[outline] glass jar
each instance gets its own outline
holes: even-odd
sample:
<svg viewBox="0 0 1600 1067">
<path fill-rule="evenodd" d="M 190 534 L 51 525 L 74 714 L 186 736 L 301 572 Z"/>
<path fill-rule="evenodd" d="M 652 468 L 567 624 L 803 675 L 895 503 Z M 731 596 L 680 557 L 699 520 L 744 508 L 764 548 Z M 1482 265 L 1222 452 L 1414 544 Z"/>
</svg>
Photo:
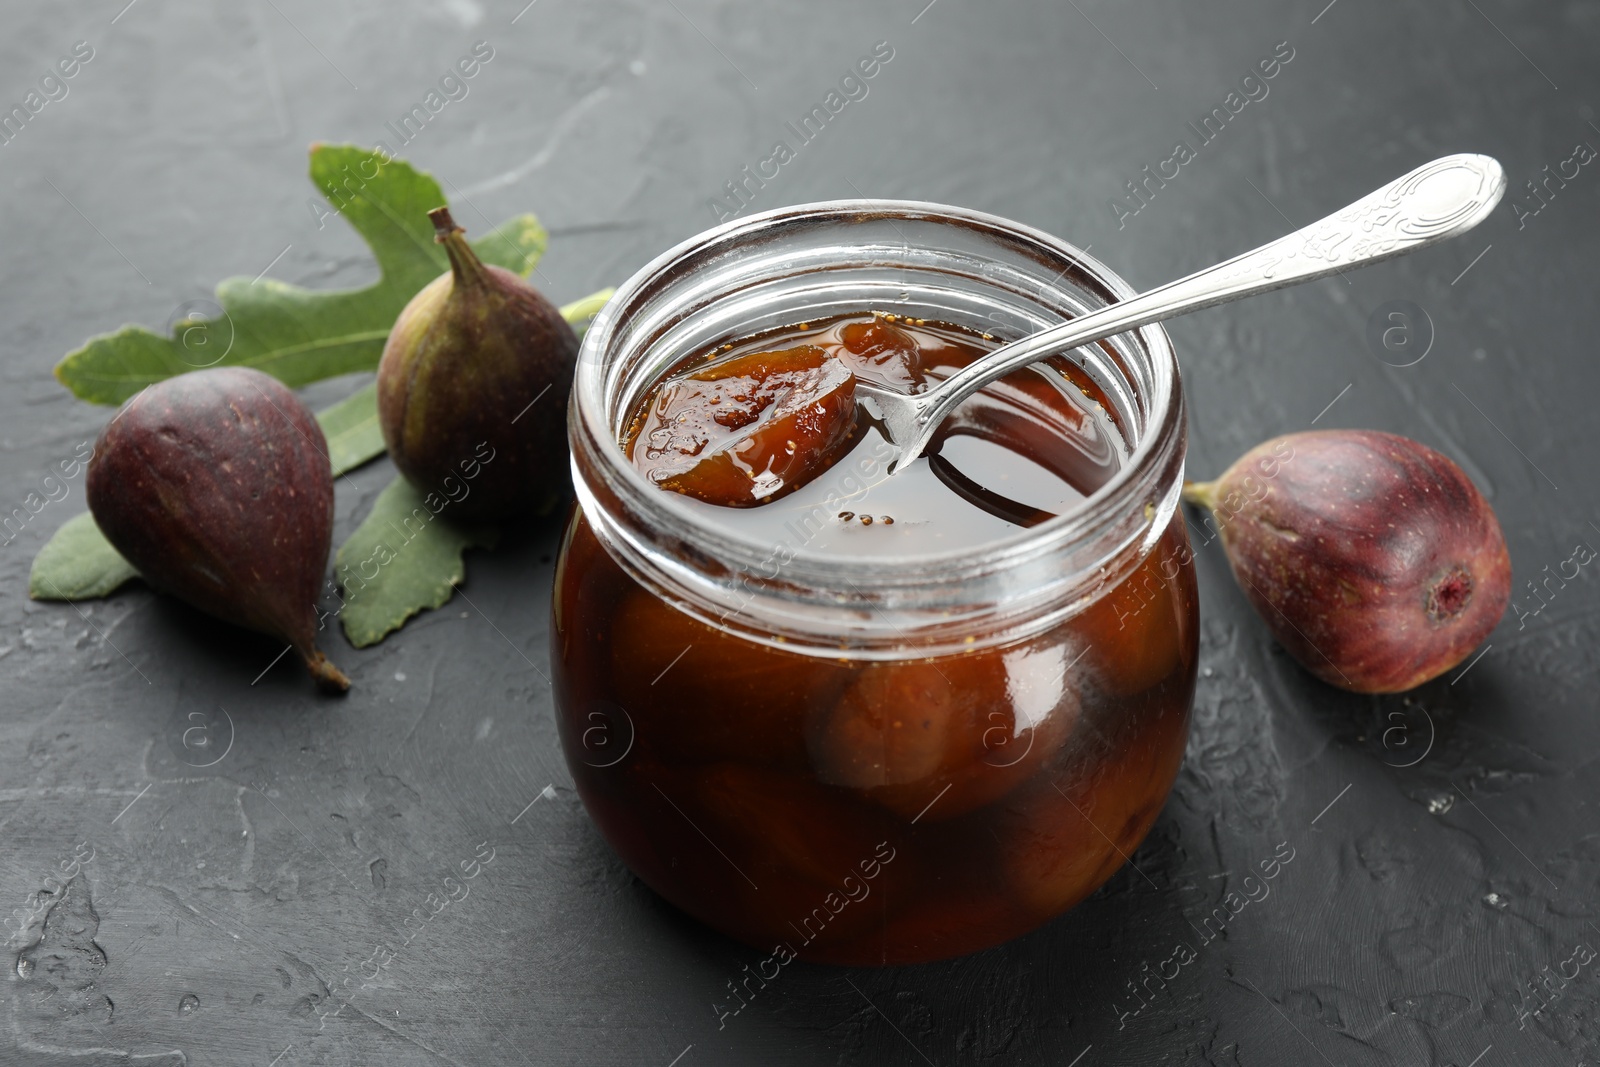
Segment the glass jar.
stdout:
<svg viewBox="0 0 1600 1067">
<path fill-rule="evenodd" d="M 858 200 L 789 207 L 729 223 L 674 248 L 637 273 L 603 310 L 584 338 L 568 419 L 577 503 L 565 535 L 555 581 L 551 653 L 560 739 L 579 792 L 602 834 L 644 882 L 681 909 L 784 963 L 793 958 L 841 964 L 909 964 L 980 950 L 1030 930 L 1081 901 L 1126 862 L 1160 812 L 1184 754 L 1197 657 L 1197 599 L 1185 525 L 1177 510 L 1185 448 L 1184 406 L 1176 363 L 1166 331 L 1152 325 L 1069 354 L 1100 390 L 1129 451 L 1121 470 L 1077 510 L 976 549 L 887 560 L 807 551 L 822 514 L 797 516 L 777 544 L 707 521 L 705 507 L 648 484 L 618 444 L 641 398 L 686 355 L 778 326 L 877 309 L 962 325 L 1008 341 L 1133 294 L 1127 285 L 1083 251 L 1048 235 L 980 212 L 926 203 Z M 824 475 L 858 487 L 885 473 L 869 461 Z"/>
</svg>

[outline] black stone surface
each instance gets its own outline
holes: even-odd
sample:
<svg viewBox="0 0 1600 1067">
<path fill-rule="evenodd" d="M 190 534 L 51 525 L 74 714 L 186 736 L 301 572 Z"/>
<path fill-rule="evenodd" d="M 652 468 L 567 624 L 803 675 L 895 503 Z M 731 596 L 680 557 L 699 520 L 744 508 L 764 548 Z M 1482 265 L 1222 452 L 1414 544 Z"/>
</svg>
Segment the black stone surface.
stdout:
<svg viewBox="0 0 1600 1067">
<path fill-rule="evenodd" d="M 88 335 L 134 321 L 158 326 L 225 275 L 268 276 L 323 288 L 361 284 L 374 273 L 362 244 L 336 220 L 319 229 L 304 171 L 311 140 L 374 142 L 479 39 L 495 58 L 401 153 L 446 181 L 469 227 L 533 209 L 553 233 L 541 281 L 559 301 L 620 281 L 658 251 L 716 221 L 715 199 L 880 40 L 894 58 L 755 198 L 754 208 L 861 194 L 969 204 L 1067 235 L 1141 287 L 1168 280 L 1303 224 L 1435 155 L 1473 149 L 1502 159 L 1512 187 L 1498 214 L 1466 238 L 1411 258 L 1173 322 L 1191 400 L 1191 472 L 1208 477 L 1257 440 L 1310 425 L 1375 427 L 1415 436 L 1458 460 L 1494 502 L 1512 547 L 1517 601 L 1480 659 L 1405 698 L 1363 699 L 1318 685 L 1277 650 L 1234 586 L 1216 544 L 1202 550 L 1203 667 L 1186 767 L 1152 836 L 1100 893 L 1069 915 L 1015 943 L 951 963 L 869 972 L 795 965 L 719 1028 L 726 983 L 760 957 L 687 921 L 634 881 L 597 835 L 572 790 L 553 733 L 545 649 L 554 524 L 530 524 L 495 553 L 473 555 L 464 592 L 373 650 L 329 644 L 356 687 L 345 701 L 320 698 L 270 641 L 233 632 L 140 588 L 77 606 L 27 601 L 28 562 L 52 531 L 84 507 L 81 478 L 0 546 L 0 910 L 11 914 L 0 994 L 0 1063 L 32 1065 L 601 1064 L 1524 1065 L 1600 1060 L 1600 928 L 1595 917 L 1600 847 L 1596 565 L 1537 599 L 1526 585 L 1600 540 L 1595 426 L 1599 162 L 1535 198 L 1525 184 L 1600 141 L 1600 4 L 1570 0 L 1295 0 L 780 3 L 450 0 L 352 4 L 95 0 L 79 5 L 9 2 L 0 47 L 0 102 L 8 108 L 81 39 L 95 56 L 1 151 L 0 511 L 9 516 L 108 418 L 52 381 L 51 365 Z M 1282 41 L 1294 58 L 1133 215 L 1110 206 L 1147 164 L 1153 168 Z M 1291 849 L 1293 860 L 1173 977 L 1141 987 L 1254 866 Z M 1431 321 L 1432 346 L 1417 364 L 1366 340 L 1388 301 L 1412 301 Z M 460 863 L 482 854 L 493 862 L 397 955 L 368 963 Z M 391 475 L 383 460 L 339 484 L 339 538 Z M 77 874 L 30 926 L 28 905 L 62 867 Z M 202 768 L 184 734 L 199 723 L 222 757 Z M 305 391 L 319 405 L 350 391 L 348 379 Z"/>
</svg>

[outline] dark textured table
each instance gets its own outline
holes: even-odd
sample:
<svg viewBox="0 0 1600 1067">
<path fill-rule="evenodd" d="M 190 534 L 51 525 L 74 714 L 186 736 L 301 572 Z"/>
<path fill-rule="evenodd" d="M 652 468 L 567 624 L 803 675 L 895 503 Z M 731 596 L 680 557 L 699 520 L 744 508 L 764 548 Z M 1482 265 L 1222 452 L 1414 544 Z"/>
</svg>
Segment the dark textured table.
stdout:
<svg viewBox="0 0 1600 1067">
<path fill-rule="evenodd" d="M 1525 0 L 1067 3 L 898 0 L 893 4 L 446 0 L 364 5 L 96 0 L 85 5 L 8 4 L 0 100 L 8 109 L 81 40 L 94 56 L 4 144 L 0 511 L 15 517 L 0 556 L 0 909 L 11 912 L 0 1064 L 923 1064 L 1594 1064 L 1600 1057 L 1600 851 L 1596 527 L 1596 238 L 1600 4 Z M 1497 215 L 1466 238 L 1397 262 L 1173 322 L 1190 400 L 1191 473 L 1209 477 L 1256 440 L 1310 426 L 1363 426 L 1414 435 L 1459 461 L 1499 510 L 1516 567 L 1515 604 L 1480 658 L 1405 698 L 1361 699 L 1315 683 L 1272 644 L 1211 544 L 1201 551 L 1202 670 L 1187 761 L 1165 812 L 1131 864 L 1071 914 L 1010 945 L 943 964 L 868 972 L 795 965 L 719 1026 L 727 985 L 760 957 L 689 922 L 635 881 L 598 836 L 570 786 L 553 728 L 545 646 L 555 523 L 529 523 L 496 552 L 471 556 L 465 592 L 372 650 L 330 645 L 356 684 L 347 700 L 324 700 L 285 662 L 261 676 L 278 647 L 136 588 L 76 606 L 27 601 L 28 562 L 52 531 L 84 507 L 81 478 L 37 514 L 15 510 L 108 418 L 52 381 L 51 365 L 89 334 L 134 321 L 158 326 L 225 275 L 269 276 L 320 288 L 362 284 L 374 274 L 366 250 L 342 224 L 320 226 L 305 171 L 308 142 L 384 140 L 493 220 L 536 210 L 553 234 L 542 277 L 558 301 L 622 280 L 660 250 L 736 211 L 861 194 L 957 203 L 1016 218 L 1085 244 L 1138 287 L 1156 284 L 1304 224 L 1430 157 L 1470 149 L 1499 157 L 1512 185 Z M 478 40 L 496 58 L 403 148 L 386 131 Z M 379 967 L 373 954 L 463 861 L 482 864 L 470 891 Z M 893 56 L 807 143 L 787 131 L 882 41 Z M 28 907 L 57 871 L 76 872 L 52 906 L 54 974 L 30 972 Z M 349 531 L 390 476 L 386 459 L 340 483 L 336 539 Z M 741 205 L 726 184 L 768 164 L 780 139 L 797 149 Z M 226 754 L 202 768 L 184 734 L 200 721 Z M 1241 895 L 1242 875 L 1277 857 L 1269 894 Z M 305 391 L 320 406 L 351 390 L 348 378 Z"/>
</svg>

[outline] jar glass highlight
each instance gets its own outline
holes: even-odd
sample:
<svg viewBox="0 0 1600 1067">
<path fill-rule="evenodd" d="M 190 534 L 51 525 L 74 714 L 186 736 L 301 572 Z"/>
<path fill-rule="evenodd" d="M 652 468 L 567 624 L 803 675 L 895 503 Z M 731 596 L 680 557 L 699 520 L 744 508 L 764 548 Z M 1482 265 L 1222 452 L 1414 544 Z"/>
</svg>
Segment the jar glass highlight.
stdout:
<svg viewBox="0 0 1600 1067">
<path fill-rule="evenodd" d="M 1074 511 L 971 550 L 886 559 L 808 552 L 809 533 L 832 514 L 798 515 L 775 543 L 708 521 L 705 507 L 650 485 L 629 463 L 619 442 L 642 397 L 686 355 L 783 325 L 878 310 L 951 323 L 1011 340 L 1132 295 L 1128 286 L 1086 253 L 1049 235 L 982 213 L 933 204 L 862 200 L 797 206 L 737 220 L 677 246 L 634 275 L 596 320 L 584 340 L 568 418 L 577 502 L 563 541 L 554 590 L 551 654 L 560 740 L 581 797 L 605 838 L 647 884 L 682 910 L 773 957 L 845 964 L 908 964 L 976 951 L 1020 935 L 1072 907 L 1108 879 L 1135 849 L 1163 807 L 1185 750 L 1197 659 L 1197 602 L 1187 534 L 1178 508 L 1185 444 L 1182 392 L 1169 337 L 1153 325 L 1069 354 L 1104 397 L 1129 453 L 1119 472 Z M 823 474 L 870 483 L 883 468 Z"/>
</svg>

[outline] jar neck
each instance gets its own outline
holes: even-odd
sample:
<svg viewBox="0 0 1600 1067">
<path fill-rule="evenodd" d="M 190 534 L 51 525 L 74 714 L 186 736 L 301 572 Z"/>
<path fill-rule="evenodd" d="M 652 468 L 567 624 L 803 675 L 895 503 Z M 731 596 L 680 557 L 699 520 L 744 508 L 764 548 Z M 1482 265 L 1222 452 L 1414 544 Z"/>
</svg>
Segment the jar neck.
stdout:
<svg viewBox="0 0 1600 1067">
<path fill-rule="evenodd" d="M 1159 325 L 1142 328 L 1071 355 L 1104 390 L 1131 451 L 1122 470 L 1073 511 L 1000 540 L 959 551 L 881 559 L 838 556 L 808 548 L 804 518 L 767 542 L 705 520 L 679 496 L 650 485 L 625 457 L 619 438 L 637 403 L 681 356 L 760 328 L 866 307 L 891 305 L 914 315 L 977 324 L 1008 341 L 1132 294 L 1128 286 L 1085 253 L 1048 235 L 978 212 L 929 204 L 879 201 L 844 201 L 782 209 L 730 223 L 673 248 L 630 279 L 592 325 L 583 342 L 569 415 L 574 481 L 580 505 L 603 546 L 639 584 L 701 621 L 753 640 L 812 655 L 867 659 L 925 655 L 1010 642 L 1054 626 L 1124 579 L 1152 548 L 1178 507 L 1185 443 L 1181 387 L 1169 340 Z M 831 517 L 819 504 L 816 525 Z"/>
</svg>

